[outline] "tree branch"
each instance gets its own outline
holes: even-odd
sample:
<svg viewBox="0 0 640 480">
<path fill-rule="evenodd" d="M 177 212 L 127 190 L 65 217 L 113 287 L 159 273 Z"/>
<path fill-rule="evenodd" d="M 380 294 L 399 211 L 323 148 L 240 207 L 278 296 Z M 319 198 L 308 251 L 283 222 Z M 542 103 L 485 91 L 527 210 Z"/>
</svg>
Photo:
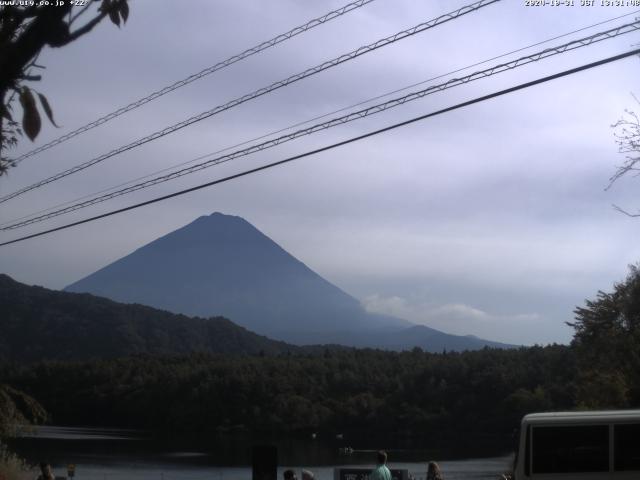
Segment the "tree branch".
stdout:
<svg viewBox="0 0 640 480">
<path fill-rule="evenodd" d="M 44 7 L 40 14 L 35 18 L 19 37 L 0 53 L 0 90 L 6 90 L 24 70 L 26 65 L 38 54 L 45 44 L 68 33 L 63 18 L 72 6 L 66 5 L 51 7 Z"/>
<path fill-rule="evenodd" d="M 74 32 L 69 34 L 65 42 L 59 45 L 56 45 L 57 47 L 65 45 L 88 33 L 101 21 L 108 15 L 108 11 L 103 11 L 97 16 L 82 27 Z"/>
<path fill-rule="evenodd" d="M 88 33 L 108 15 L 112 12 L 117 10 L 128 0 L 116 0 L 109 4 L 109 6 L 105 8 L 95 17 L 86 24 L 68 35 L 69 36 L 63 41 L 65 42 L 54 46 L 58 47 L 63 46 L 71 42 Z M 86 5 L 74 18 L 74 20 L 86 10 L 89 5 Z"/>
<path fill-rule="evenodd" d="M 633 214 L 629 212 L 614 204 L 612 205 L 615 210 L 629 217 L 635 218 L 640 217 L 640 212 L 636 214 Z"/>
</svg>

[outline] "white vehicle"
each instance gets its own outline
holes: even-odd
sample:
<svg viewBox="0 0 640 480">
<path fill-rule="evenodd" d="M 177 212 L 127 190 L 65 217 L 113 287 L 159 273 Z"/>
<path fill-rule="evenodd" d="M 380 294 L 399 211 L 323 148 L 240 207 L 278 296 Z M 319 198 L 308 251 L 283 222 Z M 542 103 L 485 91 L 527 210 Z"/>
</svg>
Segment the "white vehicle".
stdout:
<svg viewBox="0 0 640 480">
<path fill-rule="evenodd" d="M 620 411 L 601 411 L 538 413 L 526 415 L 522 420 L 518 450 L 514 470 L 514 480 L 615 480 L 640 480 L 640 410 L 622 410 Z"/>
</svg>

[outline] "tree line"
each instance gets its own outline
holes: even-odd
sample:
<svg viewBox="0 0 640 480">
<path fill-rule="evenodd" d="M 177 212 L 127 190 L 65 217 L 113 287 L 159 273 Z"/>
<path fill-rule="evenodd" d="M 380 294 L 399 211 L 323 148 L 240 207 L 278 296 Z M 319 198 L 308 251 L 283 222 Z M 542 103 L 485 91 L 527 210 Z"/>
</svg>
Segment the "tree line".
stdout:
<svg viewBox="0 0 640 480">
<path fill-rule="evenodd" d="M 300 354 L 265 356 L 196 354 L 176 357 L 141 356 L 82 362 L 43 362 L 31 365 L 1 365 L 0 378 L 39 400 L 54 423 L 133 427 L 159 431 L 207 432 L 235 430 L 255 432 L 285 432 L 334 431 L 365 432 L 374 424 L 377 431 L 393 434 L 417 436 L 435 431 L 508 434 L 517 426 L 522 415 L 530 411 L 574 408 L 577 390 L 575 350 L 567 346 L 556 345 L 513 350 L 486 349 L 461 353 L 429 353 L 416 349 L 400 353 L 368 349 L 326 350 L 321 354 Z"/>
<path fill-rule="evenodd" d="M 349 348 L 299 349 L 274 353 L 232 354 L 195 353 L 177 356 L 138 355 L 90 361 L 44 361 L 32 364 L 0 363 L 0 384 L 11 385 L 14 400 L 18 391 L 25 399 L 37 399 L 48 413 L 50 423 L 135 427 L 161 432 L 191 432 L 236 431 L 259 432 L 320 432 L 325 431 L 368 432 L 374 425 L 376 431 L 401 435 L 420 436 L 439 432 L 511 435 L 524 414 L 535 411 L 599 408 L 640 408 L 640 269 L 631 267 L 628 277 L 609 293 L 599 292 L 596 298 L 575 310 L 575 336 L 572 344 L 528 347 L 507 350 L 486 348 L 478 351 L 429 353 L 418 348 L 402 352 Z"/>
</svg>

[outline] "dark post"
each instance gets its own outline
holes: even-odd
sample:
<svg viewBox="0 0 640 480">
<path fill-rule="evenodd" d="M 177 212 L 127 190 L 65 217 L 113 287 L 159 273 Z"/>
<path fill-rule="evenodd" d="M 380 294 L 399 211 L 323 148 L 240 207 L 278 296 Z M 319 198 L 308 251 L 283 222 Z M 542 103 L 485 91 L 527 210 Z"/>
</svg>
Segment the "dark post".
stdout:
<svg viewBox="0 0 640 480">
<path fill-rule="evenodd" d="M 253 446 L 252 453 L 252 480 L 277 480 L 277 468 L 278 464 L 277 453 L 277 446 L 263 445 L 261 446 Z"/>
</svg>

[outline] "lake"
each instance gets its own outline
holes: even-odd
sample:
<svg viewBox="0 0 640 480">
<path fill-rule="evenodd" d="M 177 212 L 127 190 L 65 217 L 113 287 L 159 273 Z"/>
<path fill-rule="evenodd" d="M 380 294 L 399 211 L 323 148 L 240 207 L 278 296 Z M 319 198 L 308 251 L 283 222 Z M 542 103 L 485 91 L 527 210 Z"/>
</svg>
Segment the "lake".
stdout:
<svg viewBox="0 0 640 480">
<path fill-rule="evenodd" d="M 57 476 L 65 476 L 67 463 L 76 464 L 76 480 L 116 480 L 120 479 L 147 480 L 251 480 L 251 446 L 255 444 L 270 444 L 278 446 L 279 479 L 286 468 L 293 468 L 299 472 L 303 468 L 312 470 L 318 480 L 333 480 L 334 466 L 372 466 L 377 448 L 387 449 L 390 468 L 406 469 L 415 477 L 424 480 L 426 464 L 429 460 L 438 461 L 446 480 L 471 479 L 496 479 L 511 466 L 512 456 L 503 451 L 493 451 L 481 442 L 471 449 L 468 444 L 455 451 L 451 449 L 420 448 L 405 441 L 338 438 L 250 438 L 245 433 L 194 439 L 148 437 L 144 432 L 118 429 L 63 427 L 39 427 L 36 431 L 10 442 L 11 447 L 30 462 L 35 464 L 42 460 L 50 461 Z M 354 448 L 353 454 L 341 455 L 338 448 L 347 446 Z"/>
</svg>

